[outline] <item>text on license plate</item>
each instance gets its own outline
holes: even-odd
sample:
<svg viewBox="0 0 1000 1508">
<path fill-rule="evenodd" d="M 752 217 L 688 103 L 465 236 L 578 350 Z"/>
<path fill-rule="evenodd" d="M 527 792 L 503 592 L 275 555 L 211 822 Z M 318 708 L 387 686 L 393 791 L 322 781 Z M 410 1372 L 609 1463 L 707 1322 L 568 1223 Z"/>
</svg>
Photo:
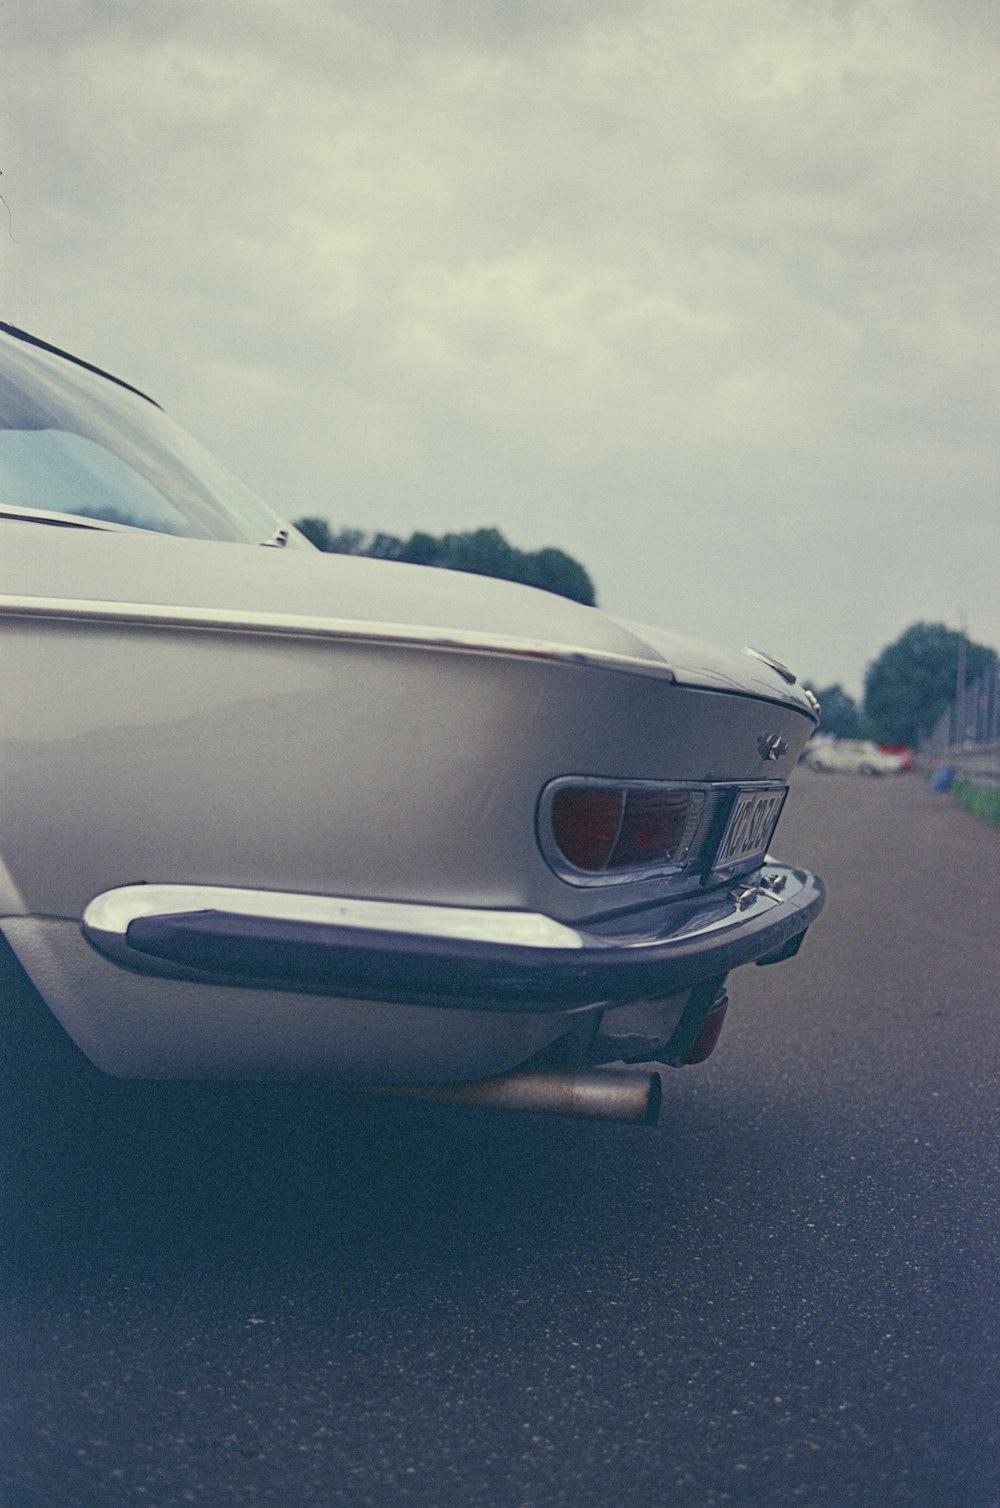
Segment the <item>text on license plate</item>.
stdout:
<svg viewBox="0 0 1000 1508">
<path fill-rule="evenodd" d="M 764 790 L 745 790 L 740 793 L 715 858 L 713 868 L 724 868 L 765 853 L 779 816 L 786 794 L 786 788 L 772 788 Z"/>
</svg>

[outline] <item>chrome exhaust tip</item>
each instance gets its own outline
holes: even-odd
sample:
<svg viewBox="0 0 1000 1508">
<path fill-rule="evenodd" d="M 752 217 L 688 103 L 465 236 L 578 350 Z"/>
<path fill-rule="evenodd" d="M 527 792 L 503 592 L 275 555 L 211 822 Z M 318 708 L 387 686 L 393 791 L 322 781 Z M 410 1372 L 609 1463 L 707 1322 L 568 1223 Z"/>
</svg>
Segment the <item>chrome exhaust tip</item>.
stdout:
<svg viewBox="0 0 1000 1508">
<path fill-rule="evenodd" d="M 432 1085 L 376 1086 L 370 1092 L 393 1096 L 475 1106 L 488 1109 L 616 1121 L 653 1126 L 657 1123 L 661 1107 L 662 1089 L 659 1073 L 648 1070 L 600 1068 L 578 1071 L 525 1071 L 476 1082 Z"/>
</svg>

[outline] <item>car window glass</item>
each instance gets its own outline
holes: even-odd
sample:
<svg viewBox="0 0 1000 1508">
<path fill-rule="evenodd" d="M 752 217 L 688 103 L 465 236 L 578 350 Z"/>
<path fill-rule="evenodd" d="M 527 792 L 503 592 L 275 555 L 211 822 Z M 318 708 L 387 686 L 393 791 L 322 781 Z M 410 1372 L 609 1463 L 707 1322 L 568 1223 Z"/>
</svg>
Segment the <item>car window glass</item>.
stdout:
<svg viewBox="0 0 1000 1508">
<path fill-rule="evenodd" d="M 269 508 L 180 430 L 154 403 L 103 376 L 95 375 L 65 359 L 19 343 L 14 353 L 6 340 L 0 345 L 0 503 L 84 516 L 173 534 L 230 541 L 261 541 L 272 535 L 280 520 Z"/>
<path fill-rule="evenodd" d="M 174 534 L 186 533 L 184 516 L 160 493 L 118 457 L 81 435 L 50 430 L 0 431 L 0 496 L 5 504 L 84 516 Z"/>
</svg>

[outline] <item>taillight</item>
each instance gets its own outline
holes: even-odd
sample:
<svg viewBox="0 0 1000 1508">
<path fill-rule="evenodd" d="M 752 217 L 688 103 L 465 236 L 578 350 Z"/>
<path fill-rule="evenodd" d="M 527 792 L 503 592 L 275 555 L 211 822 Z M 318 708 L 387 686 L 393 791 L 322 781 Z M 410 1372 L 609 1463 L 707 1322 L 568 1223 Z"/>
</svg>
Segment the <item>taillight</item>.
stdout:
<svg viewBox="0 0 1000 1508">
<path fill-rule="evenodd" d="M 615 849 L 622 822 L 625 794 L 621 789 L 563 786 L 553 794 L 550 816 L 552 835 L 563 857 L 575 867 L 588 872 L 603 870 Z"/>
<path fill-rule="evenodd" d="M 627 792 L 622 826 L 608 867 L 615 868 L 681 863 L 686 855 L 696 820 L 700 814 L 704 800 L 703 794 L 686 791 L 658 791 L 654 789 L 633 789 Z"/>
<path fill-rule="evenodd" d="M 543 794 L 540 822 L 543 850 L 558 869 L 567 864 L 579 874 L 594 876 L 605 874 L 623 877 L 625 873 L 670 869 L 684 864 L 697 831 L 705 800 L 704 791 L 650 782 L 625 782 L 561 780 Z"/>
</svg>

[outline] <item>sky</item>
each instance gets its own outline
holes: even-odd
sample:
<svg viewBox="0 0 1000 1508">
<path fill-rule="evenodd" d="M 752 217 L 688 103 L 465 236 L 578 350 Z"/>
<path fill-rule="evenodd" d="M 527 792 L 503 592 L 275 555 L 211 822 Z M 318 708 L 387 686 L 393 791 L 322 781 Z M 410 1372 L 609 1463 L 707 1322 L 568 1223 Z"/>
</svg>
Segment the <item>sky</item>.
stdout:
<svg viewBox="0 0 1000 1508">
<path fill-rule="evenodd" d="M 121 376 L 149 393 L 283 514 L 403 535 L 497 527 L 521 550 L 558 545 L 587 567 L 605 610 L 720 642 L 765 648 L 821 687 L 837 681 L 858 697 L 866 665 L 914 621 L 941 621 L 1000 647 L 1000 9 L 993 0 L 375 0 L 171 0 L 157 7 L 113 0 L 6 0 L 0 33 L 5 64 L 0 124 L 0 316 Z"/>
</svg>

